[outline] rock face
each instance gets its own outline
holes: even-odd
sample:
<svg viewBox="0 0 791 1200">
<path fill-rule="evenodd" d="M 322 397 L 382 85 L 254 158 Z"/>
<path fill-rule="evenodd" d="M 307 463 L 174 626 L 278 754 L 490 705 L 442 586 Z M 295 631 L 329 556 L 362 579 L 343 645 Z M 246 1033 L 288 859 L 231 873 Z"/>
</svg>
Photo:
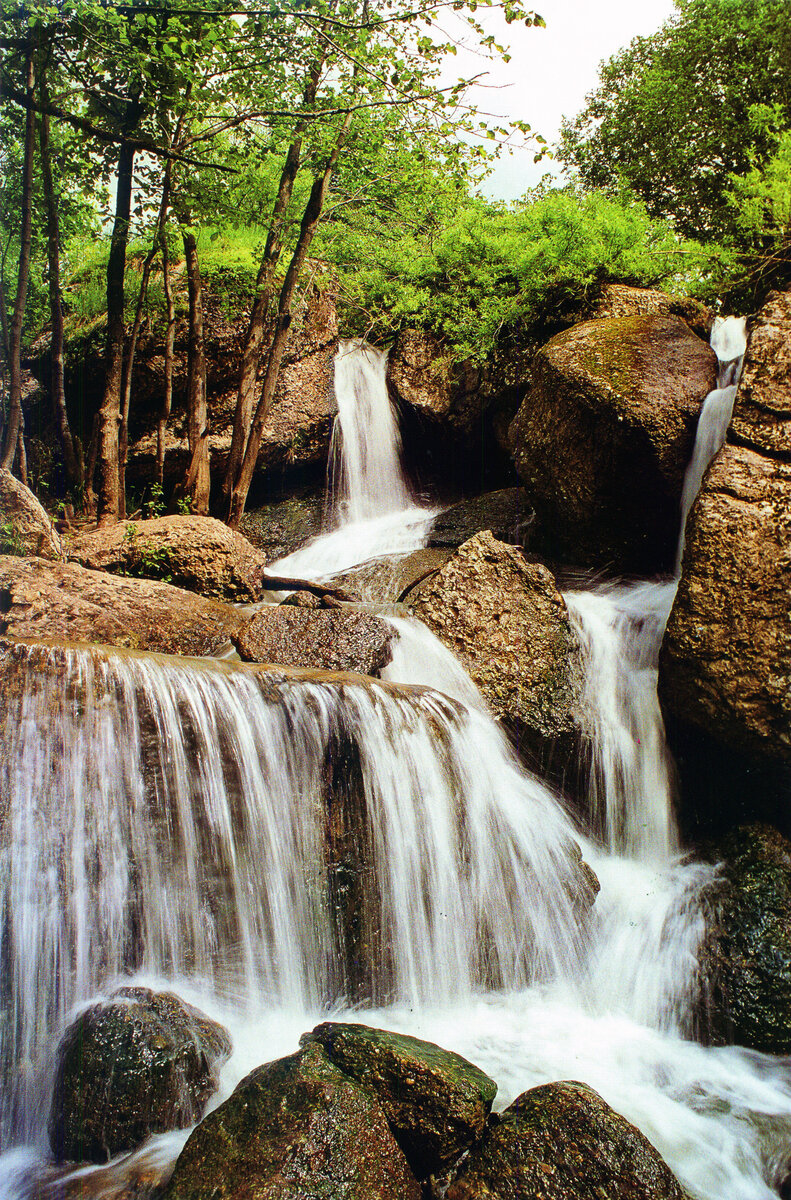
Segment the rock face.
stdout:
<svg viewBox="0 0 791 1200">
<path fill-rule="evenodd" d="M 113 576 L 72 564 L 0 555 L 0 634 L 10 639 L 21 639 L 92 642 L 141 650 L 190 655 L 213 655 L 226 645 L 230 637 L 245 621 L 241 613 L 230 605 L 203 598 L 161 582 Z"/>
<path fill-rule="evenodd" d="M 260 600 L 260 580 L 267 561 L 265 556 L 238 533 L 233 532 L 223 523 L 210 517 L 171 515 L 148 520 L 121 522 L 112 526 L 73 535 L 69 541 L 69 557 L 87 568 L 148 578 L 158 578 L 208 597 L 245 602 Z"/>
<path fill-rule="evenodd" d="M 723 864 L 720 876 L 716 879 L 709 899 L 710 918 L 707 935 L 699 952 L 702 991 L 699 1018 L 702 1036 L 716 1045 L 736 1043 L 765 1053 L 791 1055 L 791 843 L 768 826 L 754 825 L 737 829 L 709 853 L 712 860 Z"/>
<path fill-rule="evenodd" d="M 532 384 L 508 433 L 517 470 L 536 509 L 537 519 L 531 545 L 548 555 L 577 565 L 605 567 L 628 573 L 653 574 L 672 567 L 678 535 L 680 497 L 701 403 L 716 383 L 716 358 L 712 350 L 677 316 L 634 316 L 587 321 L 553 337 L 534 358 Z"/>
<path fill-rule="evenodd" d="M 446 1170 L 468 1149 L 480 1139 L 497 1090 L 497 1084 L 466 1059 L 434 1044 L 408 1036 L 354 1024 L 324 1023 L 300 1040 L 302 1045 L 319 1043 L 335 1066 L 373 1092 L 381 1104 L 391 1129 L 417 1179 Z"/>
<path fill-rule="evenodd" d="M 494 712 L 536 748 L 574 732 L 572 713 L 575 696 L 575 669 L 579 648 L 564 604 L 550 572 L 540 564 L 526 561 L 520 551 L 496 540 L 490 532 L 482 532 L 460 547 L 444 567 L 415 587 L 407 598 L 411 609 L 462 661 Z"/>
<path fill-rule="evenodd" d="M 317 609 L 287 606 L 264 608 L 232 638 L 241 657 L 245 660 L 335 671 L 347 671 L 376 676 L 391 659 L 390 643 L 394 635 L 391 627 L 373 615 L 350 608 Z"/>
<path fill-rule="evenodd" d="M 0 469 L 0 553 L 7 553 L 37 555 L 44 558 L 59 559 L 63 558 L 63 549 L 60 538 L 43 507 L 29 489 L 7 469 Z"/>
<path fill-rule="evenodd" d="M 671 614 L 660 660 L 660 698 L 666 713 L 705 731 L 726 747 L 765 759 L 791 763 L 791 537 L 791 384 L 787 375 L 791 324 L 791 293 L 771 297 L 759 318 L 750 339 L 743 377 L 727 442 L 707 474 L 688 523 L 681 582 Z"/>
<path fill-rule="evenodd" d="M 598 301 L 589 315 L 593 318 L 618 317 L 638 315 L 679 316 L 696 333 L 705 340 L 709 338 L 715 317 L 711 309 L 691 297 L 676 297 L 657 290 L 637 288 L 621 284 L 606 284 L 603 289 Z"/>
<path fill-rule="evenodd" d="M 420 1200 L 421 1191 L 391 1133 L 382 1110 L 374 1095 L 333 1066 L 319 1044 L 312 1044 L 296 1054 L 256 1069 L 242 1081 L 229 1099 L 205 1119 L 191 1135 L 177 1163 L 163 1200 L 337 1200 Z"/>
<path fill-rule="evenodd" d="M 225 1029 L 171 993 L 155 993 L 146 988 L 124 987 L 115 992 L 109 1001 L 90 1007 L 68 1029 L 59 1048 L 49 1126 L 50 1145 L 60 1160 L 103 1162 L 118 1154 L 135 1148 L 152 1134 L 189 1126 L 201 1118 L 208 1099 L 217 1090 L 219 1069 L 231 1054 L 231 1042 Z"/>
<path fill-rule="evenodd" d="M 527 1090 L 493 1123 L 481 1146 L 472 1152 L 447 1192 L 447 1200 L 539 1200 L 595 1200 L 687 1200 L 686 1194 L 656 1150 L 637 1129 L 617 1113 L 591 1088 L 577 1082 L 558 1082 Z"/>
<path fill-rule="evenodd" d="M 323 487 L 298 494 L 288 499 L 265 505 L 244 513 L 240 523 L 240 531 L 255 547 L 261 550 L 270 563 L 290 554 L 321 533 L 325 503 Z"/>
<path fill-rule="evenodd" d="M 480 532 L 488 530 L 500 541 L 525 546 L 531 525 L 535 515 L 530 505 L 524 488 L 509 488 L 487 493 L 462 501 L 439 514 L 433 523 L 428 537 L 428 547 L 456 548 Z"/>
</svg>

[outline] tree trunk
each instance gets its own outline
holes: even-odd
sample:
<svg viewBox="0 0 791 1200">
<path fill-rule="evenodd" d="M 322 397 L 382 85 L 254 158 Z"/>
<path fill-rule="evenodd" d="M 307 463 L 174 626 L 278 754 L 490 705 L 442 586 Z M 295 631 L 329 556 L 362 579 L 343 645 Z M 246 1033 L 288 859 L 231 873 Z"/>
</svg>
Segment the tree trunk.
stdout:
<svg viewBox="0 0 791 1200">
<path fill-rule="evenodd" d="M 39 126 L 40 152 L 43 190 L 47 215 L 48 288 L 49 294 L 51 326 L 51 399 L 62 450 L 68 486 L 72 490 L 82 485 L 80 458 L 76 450 L 69 423 L 66 405 L 64 383 L 64 323 L 61 296 L 60 271 L 60 236 L 58 208 L 52 177 L 49 126 L 49 117 L 45 113 L 40 117 Z M 49 98 L 44 74 L 40 80 L 40 98 L 43 107 L 48 106 Z"/>
<path fill-rule="evenodd" d="M 189 301 L 188 366 L 187 393 L 187 424 L 190 455 L 190 461 L 181 492 L 190 498 L 192 511 L 201 516 L 209 511 L 210 471 L 208 448 L 208 425 L 206 383 L 206 368 L 202 287 L 195 235 L 190 228 L 184 228 L 183 234 Z"/>
<path fill-rule="evenodd" d="M 10 469 L 17 454 L 21 431 L 23 430 L 21 357 L 22 331 L 30 268 L 34 151 L 35 135 L 35 114 L 31 106 L 26 113 L 21 207 L 20 246 L 16 297 L 9 332 L 9 413 L 4 450 L 0 459 L 0 467 Z M 35 79 L 32 43 L 28 43 L 26 58 L 26 94 L 31 101 L 34 97 Z M 20 464 L 24 473 L 24 454 Z"/>
<path fill-rule="evenodd" d="M 303 125 L 297 125 L 296 135 L 289 148 L 281 175 L 265 249 L 257 276 L 255 294 L 244 346 L 233 428 L 232 441 L 222 487 L 226 513 L 238 474 L 247 442 L 254 405 L 256 383 L 261 360 L 266 321 L 274 278 L 282 248 L 282 232 L 300 163 Z M 313 64 L 304 92 L 304 105 L 307 109 L 314 103 L 317 88 L 324 59 L 324 55 Z"/>
<path fill-rule="evenodd" d="M 169 205 L 171 164 L 168 160 L 165 165 L 160 205 L 152 243 L 144 261 L 140 288 L 122 376 L 119 436 L 119 516 L 123 519 L 126 515 L 125 484 L 125 474 L 128 446 L 128 424 L 131 400 L 132 379 L 137 345 L 143 318 L 143 313 L 153 262 L 161 246 L 161 237 L 167 215 Z"/>
<path fill-rule="evenodd" d="M 324 171 L 314 182 L 306 205 L 296 246 L 280 293 L 277 319 L 260 396 L 253 419 L 242 463 L 231 495 L 228 523 L 231 528 L 237 528 L 243 514 L 249 489 L 256 466 L 266 418 L 275 392 L 292 318 L 292 304 L 297 284 L 322 213 L 330 180 L 352 121 L 349 113 L 344 122 Z"/>
<path fill-rule="evenodd" d="M 161 486 L 164 481 L 164 463 L 166 430 L 172 404 L 172 397 L 176 319 L 175 305 L 170 275 L 170 264 L 166 229 L 161 230 L 161 241 L 163 272 L 163 284 L 166 302 L 167 322 L 164 369 L 164 397 L 157 428 L 157 445 L 156 480 Z"/>
</svg>

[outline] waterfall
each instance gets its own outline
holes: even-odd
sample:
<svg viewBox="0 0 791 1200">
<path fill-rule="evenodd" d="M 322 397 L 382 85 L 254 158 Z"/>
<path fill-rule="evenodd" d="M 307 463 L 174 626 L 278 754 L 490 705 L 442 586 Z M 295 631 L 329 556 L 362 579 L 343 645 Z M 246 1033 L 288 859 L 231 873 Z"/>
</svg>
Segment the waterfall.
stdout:
<svg viewBox="0 0 791 1200">
<path fill-rule="evenodd" d="M 386 383 L 387 353 L 358 340 L 342 342 L 335 360 L 335 390 L 338 412 L 333 428 L 330 452 L 329 510 L 334 528 L 272 566 L 273 573 L 314 580 L 325 579 L 379 556 L 406 554 L 423 546 L 438 510 L 418 506 L 412 497 L 401 463 L 401 437 Z"/>
</svg>

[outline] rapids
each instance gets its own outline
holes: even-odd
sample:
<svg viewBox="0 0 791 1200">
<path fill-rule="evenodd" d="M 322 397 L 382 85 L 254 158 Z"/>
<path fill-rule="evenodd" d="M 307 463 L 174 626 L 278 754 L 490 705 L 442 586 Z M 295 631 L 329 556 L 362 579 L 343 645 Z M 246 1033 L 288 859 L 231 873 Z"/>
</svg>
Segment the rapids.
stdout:
<svg viewBox="0 0 791 1200">
<path fill-rule="evenodd" d="M 582 642 L 585 677 L 579 723 L 588 748 L 590 810 L 581 827 L 546 786 L 523 769 L 461 664 L 417 621 L 391 616 L 398 641 L 382 682 L 295 679 L 277 671 L 97 650 L 15 649 L 10 670 L 20 689 L 2 716 L 0 859 L 2 1138 L 0 1200 L 26 1200 L 46 1165 L 45 1121 L 54 1047 L 71 1013 L 125 978 L 172 989 L 228 1026 L 235 1044 L 215 1104 L 254 1066 L 294 1050 L 300 1034 L 330 1014 L 423 1036 L 467 1056 L 498 1080 L 500 1109 L 529 1086 L 556 1079 L 582 1079 L 644 1131 L 696 1200 L 768 1200 L 786 1173 L 791 1135 L 791 1076 L 786 1062 L 735 1048 L 707 1049 L 690 1040 L 697 948 L 704 928 L 700 896 L 714 869 L 682 861 L 674 822 L 672 777 L 656 695 L 656 660 L 676 582 L 646 579 L 565 597 Z M 382 553 L 411 550 L 423 542 L 433 513 L 414 504 L 400 470 L 398 435 L 386 395 L 383 355 L 348 343 L 338 358 L 336 382 L 343 447 L 335 465 L 334 530 L 280 564 L 281 573 L 323 576 Z M 355 778 L 349 799 L 364 811 L 387 954 L 372 964 L 356 1004 L 328 899 L 333 885 L 326 853 L 328 792 L 338 770 Z M 713 342 L 723 363 L 720 393 L 736 387 L 744 323 L 717 325 Z M 144 1160 L 172 1161 L 187 1134 L 165 1134 L 110 1169 L 116 1183 Z M 602 883 L 600 895 L 586 918 L 572 840 Z M 102 1195 L 107 1167 L 75 1171 L 87 1195 Z M 698 483 L 717 444 L 713 436 L 689 466 Z"/>
</svg>

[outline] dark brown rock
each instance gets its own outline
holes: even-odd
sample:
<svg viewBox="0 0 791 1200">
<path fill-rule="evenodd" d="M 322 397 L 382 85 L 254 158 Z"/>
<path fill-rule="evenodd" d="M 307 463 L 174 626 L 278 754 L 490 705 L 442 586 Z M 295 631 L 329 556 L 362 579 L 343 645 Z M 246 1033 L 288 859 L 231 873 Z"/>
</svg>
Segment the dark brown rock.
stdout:
<svg viewBox="0 0 791 1200">
<path fill-rule="evenodd" d="M 698 1021 L 703 1039 L 718 1045 L 735 1043 L 758 1051 L 780 1055 L 791 1055 L 791 843 L 769 826 L 755 825 L 736 829 L 723 842 L 711 848 L 706 857 L 723 864 L 707 898 L 709 917 L 706 936 L 698 953 L 701 982 L 701 994 Z"/>
<path fill-rule="evenodd" d="M 481 533 L 462 545 L 444 567 L 415 587 L 408 595 L 409 608 L 457 655 L 496 714 L 535 746 L 572 734 L 575 728 L 572 713 L 576 694 L 575 677 L 579 646 L 571 627 L 565 604 L 548 569 L 538 563 L 528 562 L 519 550 L 496 540 L 490 532 Z"/>
<path fill-rule="evenodd" d="M 273 563 L 297 550 L 309 540 L 321 533 L 325 506 L 324 490 L 323 486 L 318 489 L 304 492 L 276 502 L 258 507 L 243 514 L 240 524 L 240 531 L 252 544 L 263 552 L 268 562 Z"/>
<path fill-rule="evenodd" d="M 368 1088 L 377 1096 L 393 1133 L 418 1179 L 446 1170 L 481 1137 L 497 1090 L 497 1084 L 467 1060 L 430 1042 L 362 1025 L 326 1022 L 301 1039 L 302 1045 L 318 1042 L 335 1065 L 346 1074 Z"/>
<path fill-rule="evenodd" d="M 598 300 L 589 314 L 590 318 L 620 317 L 638 315 L 678 316 L 701 338 L 708 341 L 714 321 L 714 312 L 695 298 L 673 296 L 657 290 L 637 288 L 622 284 L 609 283 L 605 285 Z"/>
<path fill-rule="evenodd" d="M 0 554 L 37 555 L 44 558 L 59 559 L 63 558 L 63 549 L 60 537 L 42 506 L 32 492 L 7 469 L 0 469 Z"/>
<path fill-rule="evenodd" d="M 301 607 L 280 606 L 262 608 L 251 621 L 232 637 L 241 657 L 245 660 L 336 671 L 350 671 L 367 675 L 377 675 L 391 659 L 390 643 L 394 634 L 392 628 L 376 616 L 348 607 L 315 610 Z"/>
<path fill-rule="evenodd" d="M 761 455 L 791 461 L 791 291 L 771 294 L 750 326 L 749 343 L 728 441 L 756 450 Z"/>
<path fill-rule="evenodd" d="M 406 555 L 383 556 L 352 569 L 334 578 L 333 582 L 368 603 L 388 604 L 399 601 L 422 579 L 435 572 L 447 562 L 452 553 L 451 549 L 431 547 L 418 550 Z"/>
<path fill-rule="evenodd" d="M 202 1121 L 187 1141 L 162 1200 L 420 1200 L 421 1191 L 390 1131 L 380 1104 L 369 1090 L 348 1078 L 329 1061 L 321 1047 L 313 1043 L 298 1053 L 256 1069 L 242 1081 L 229 1099 Z"/>
<path fill-rule="evenodd" d="M 219 1069 L 232 1053 L 227 1030 L 174 995 L 137 987 L 123 987 L 107 1001 L 87 1009 L 70 1025 L 59 1047 L 49 1125 L 49 1139 L 56 1157 L 62 1160 L 102 1162 L 140 1145 L 151 1134 L 186 1127 L 199 1120 L 211 1095 L 217 1090 Z"/>
<path fill-rule="evenodd" d="M 207 516 L 171 515 L 147 520 L 129 521 L 72 535 L 68 543 L 69 557 L 87 568 L 138 577 L 161 579 L 204 596 L 243 602 L 260 600 L 262 575 L 267 559 L 240 534 L 232 531 L 224 523 Z"/>
<path fill-rule="evenodd" d="M 234 606 L 195 595 L 162 582 L 114 576 L 70 563 L 55 563 L 48 560 L 0 556 L 0 634 L 12 640 L 26 639 L 71 642 L 92 642 L 134 649 L 186 655 L 212 655 L 222 649 L 246 620 Z"/>
<path fill-rule="evenodd" d="M 612 1109 L 594 1090 L 578 1082 L 559 1082 L 536 1087 L 522 1094 L 492 1125 L 479 1148 L 472 1151 L 447 1193 L 447 1200 L 573 1200 L 685 1200 L 687 1196 L 662 1158 L 640 1131 Z"/>
<path fill-rule="evenodd" d="M 555 336 L 533 359 L 533 382 L 509 431 L 515 466 L 536 509 L 537 519 L 530 546 L 569 563 L 653 575 L 672 567 L 678 535 L 680 497 L 701 404 L 716 382 L 717 362 L 713 351 L 677 316 L 634 316 L 587 321 Z"/>
<path fill-rule="evenodd" d="M 428 546 L 434 548 L 456 548 L 480 532 L 488 529 L 498 541 L 525 546 L 535 514 L 529 502 L 524 488 L 507 488 L 466 499 L 440 513 L 432 524 L 428 539 Z"/>
</svg>

